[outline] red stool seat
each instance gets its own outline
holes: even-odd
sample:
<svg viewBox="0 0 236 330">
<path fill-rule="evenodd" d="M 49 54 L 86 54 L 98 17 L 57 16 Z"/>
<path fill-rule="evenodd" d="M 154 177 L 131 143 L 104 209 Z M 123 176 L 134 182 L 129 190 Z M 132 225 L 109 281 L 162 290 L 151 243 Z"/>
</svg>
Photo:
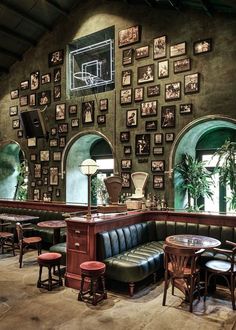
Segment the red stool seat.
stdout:
<svg viewBox="0 0 236 330">
<path fill-rule="evenodd" d="M 81 275 L 82 279 L 81 280 L 81 287 L 78 296 L 78 300 L 90 302 L 94 305 L 95 305 L 100 301 L 103 299 L 107 299 L 107 294 L 105 289 L 105 285 L 104 274 L 106 269 L 106 265 L 104 263 L 96 261 L 88 261 L 86 262 L 85 262 L 80 265 Z M 89 278 L 90 282 L 90 289 L 85 291 L 84 288 L 85 277 Z M 101 290 L 99 290 L 98 285 L 99 280 L 101 283 Z"/>
</svg>

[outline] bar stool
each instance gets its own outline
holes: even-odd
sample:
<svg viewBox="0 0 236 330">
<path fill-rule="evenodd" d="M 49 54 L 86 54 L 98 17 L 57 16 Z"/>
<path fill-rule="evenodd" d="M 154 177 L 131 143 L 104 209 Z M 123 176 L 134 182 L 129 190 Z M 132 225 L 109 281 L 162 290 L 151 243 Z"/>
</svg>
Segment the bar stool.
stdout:
<svg viewBox="0 0 236 330">
<path fill-rule="evenodd" d="M 0 232 L 0 245 L 2 252 L 3 255 L 4 251 L 4 247 L 8 247 L 9 248 L 13 251 L 13 255 L 15 256 L 14 237 L 14 234 L 9 232 Z"/>
<path fill-rule="evenodd" d="M 60 253 L 48 252 L 50 253 L 44 253 L 39 255 L 37 260 L 40 268 L 39 269 L 39 276 L 38 280 L 37 285 L 38 288 L 43 287 L 47 289 L 49 291 L 51 291 L 53 287 L 58 286 L 62 286 L 63 284 L 61 277 L 60 266 L 60 264 L 62 256 Z M 43 267 L 47 267 L 48 269 L 48 278 L 44 280 L 41 280 Z M 56 266 L 58 269 L 58 279 L 52 277 L 52 268 L 55 269 Z"/>
<path fill-rule="evenodd" d="M 86 262 L 85 262 L 80 265 L 81 275 L 82 279 L 81 280 L 81 285 L 80 290 L 78 296 L 78 300 L 83 301 L 85 301 L 91 303 L 95 305 L 100 301 L 103 299 L 107 299 L 107 294 L 105 288 L 105 283 L 104 274 L 106 269 L 106 265 L 104 263 L 96 261 L 88 261 Z M 88 290 L 84 290 L 84 283 L 86 278 L 90 278 L 90 289 Z M 99 288 L 99 281 L 101 286 L 101 291 Z"/>
</svg>

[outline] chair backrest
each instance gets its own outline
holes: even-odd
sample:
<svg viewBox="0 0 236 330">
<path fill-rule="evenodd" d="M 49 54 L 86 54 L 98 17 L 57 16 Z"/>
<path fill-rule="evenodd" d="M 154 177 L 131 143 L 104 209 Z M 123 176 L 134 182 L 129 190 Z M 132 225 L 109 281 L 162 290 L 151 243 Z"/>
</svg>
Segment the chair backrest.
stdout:
<svg viewBox="0 0 236 330">
<path fill-rule="evenodd" d="M 231 245 L 233 248 L 231 250 L 219 248 L 214 248 L 215 252 L 226 255 L 228 260 L 230 261 L 231 265 L 230 272 L 236 272 L 236 243 L 226 240 L 225 244 L 227 245 Z"/>
<path fill-rule="evenodd" d="M 17 222 L 16 225 L 16 229 L 19 243 L 20 242 L 23 240 L 23 228 L 21 224 L 22 223 Z"/>
<path fill-rule="evenodd" d="M 186 268 L 187 268 L 191 271 L 187 274 L 189 275 L 194 274 L 196 271 L 197 260 L 202 252 L 204 251 L 202 250 L 198 250 L 198 251 L 188 248 L 182 248 L 166 245 L 164 245 L 164 266 L 166 270 L 171 269 L 172 276 L 177 278 L 181 278 L 186 277 Z"/>
</svg>

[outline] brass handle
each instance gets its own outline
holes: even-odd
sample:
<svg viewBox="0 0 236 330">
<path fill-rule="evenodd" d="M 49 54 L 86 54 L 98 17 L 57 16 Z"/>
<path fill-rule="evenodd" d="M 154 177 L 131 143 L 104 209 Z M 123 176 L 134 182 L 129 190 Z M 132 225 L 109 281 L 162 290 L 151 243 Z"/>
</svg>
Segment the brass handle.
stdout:
<svg viewBox="0 0 236 330">
<path fill-rule="evenodd" d="M 75 243 L 75 247 L 80 247 L 80 243 Z"/>
<path fill-rule="evenodd" d="M 80 234 L 81 233 L 80 230 L 75 230 L 76 235 L 77 234 Z"/>
</svg>

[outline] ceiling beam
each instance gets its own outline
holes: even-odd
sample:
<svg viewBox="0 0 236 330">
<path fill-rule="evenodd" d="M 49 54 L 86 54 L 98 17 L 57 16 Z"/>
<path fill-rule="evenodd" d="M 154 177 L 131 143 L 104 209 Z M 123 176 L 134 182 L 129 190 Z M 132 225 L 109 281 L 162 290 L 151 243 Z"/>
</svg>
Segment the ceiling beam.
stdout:
<svg viewBox="0 0 236 330">
<path fill-rule="evenodd" d="M 22 41 L 27 43 L 33 46 L 35 46 L 37 43 L 37 41 L 33 39 L 27 37 L 15 31 L 13 31 L 10 29 L 0 24 L 0 32 L 2 32 L 8 35 L 9 37 L 17 39 L 22 42 Z"/>
<path fill-rule="evenodd" d="M 18 60 L 22 60 L 22 56 L 19 54 L 15 52 L 9 50 L 5 48 L 0 46 L 0 53 L 1 53 L 14 58 Z"/>
<path fill-rule="evenodd" d="M 212 17 L 213 15 L 213 8 L 210 4 L 208 0 L 200 0 L 201 5 L 204 10 L 209 17 Z"/>
<path fill-rule="evenodd" d="M 0 67 L 0 72 L 5 73 L 9 73 L 9 69 L 5 67 L 1 66 Z"/>
<path fill-rule="evenodd" d="M 32 16 L 31 16 L 25 12 L 20 8 L 12 4 L 9 7 L 8 3 L 5 2 L 5 0 L 0 0 L 0 5 L 6 9 L 10 11 L 24 19 L 28 21 L 35 26 L 36 26 L 41 29 L 48 31 L 50 31 L 52 28 L 44 23 L 40 21 L 36 18 Z"/>
<path fill-rule="evenodd" d="M 63 15 L 66 16 L 70 15 L 69 14 L 69 11 L 62 8 L 61 6 L 54 2 L 50 0 L 46 0 L 47 3 Z"/>
</svg>

